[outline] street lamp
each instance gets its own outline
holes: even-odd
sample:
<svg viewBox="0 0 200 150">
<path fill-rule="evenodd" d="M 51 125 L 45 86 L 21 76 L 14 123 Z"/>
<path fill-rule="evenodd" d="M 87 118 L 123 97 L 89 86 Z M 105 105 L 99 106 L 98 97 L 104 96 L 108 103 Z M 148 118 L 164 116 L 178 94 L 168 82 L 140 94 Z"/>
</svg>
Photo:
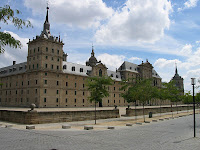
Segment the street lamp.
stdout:
<svg viewBox="0 0 200 150">
<path fill-rule="evenodd" d="M 195 129 L 196 131 L 195 127 L 196 129 L 195 124 L 195 101 L 194 92 L 195 78 L 191 78 L 191 84 L 193 87 L 193 108 L 194 122 L 194 137 L 196 137 L 196 132 Z"/>
</svg>

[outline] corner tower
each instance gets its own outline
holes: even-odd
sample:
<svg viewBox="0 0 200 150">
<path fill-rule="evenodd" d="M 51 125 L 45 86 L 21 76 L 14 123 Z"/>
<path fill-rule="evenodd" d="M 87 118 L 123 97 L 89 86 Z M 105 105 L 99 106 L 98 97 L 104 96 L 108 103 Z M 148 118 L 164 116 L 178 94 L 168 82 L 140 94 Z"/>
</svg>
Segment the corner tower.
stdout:
<svg viewBox="0 0 200 150">
<path fill-rule="evenodd" d="M 63 44 L 61 40 L 60 42 L 60 38 L 52 36 L 50 32 L 50 25 L 48 15 L 49 7 L 47 7 L 47 9 L 46 18 L 43 26 L 43 30 L 40 35 L 41 36 L 36 36 L 36 38 L 31 41 L 29 38 L 28 47 L 27 66 L 27 72 L 36 71 L 42 70 L 42 71 L 61 72 L 62 70 L 62 64 L 64 51 L 63 53 L 63 48 L 64 42 Z"/>
<path fill-rule="evenodd" d="M 183 79 L 178 73 L 177 65 L 175 69 L 175 74 L 173 78 L 171 80 L 175 82 L 175 86 L 179 88 L 178 89 L 182 91 L 184 95 L 184 88 Z"/>
</svg>

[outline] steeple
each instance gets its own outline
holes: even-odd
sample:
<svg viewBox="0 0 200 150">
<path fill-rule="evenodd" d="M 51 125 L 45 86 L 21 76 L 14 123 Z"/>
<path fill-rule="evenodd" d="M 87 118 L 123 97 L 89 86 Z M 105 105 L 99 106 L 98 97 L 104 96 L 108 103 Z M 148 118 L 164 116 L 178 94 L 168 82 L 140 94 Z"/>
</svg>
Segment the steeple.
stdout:
<svg viewBox="0 0 200 150">
<path fill-rule="evenodd" d="M 88 59 L 90 60 L 86 62 L 86 66 L 95 66 L 97 62 L 97 60 L 95 56 L 93 55 L 95 55 L 93 46 L 92 44 L 92 48 L 91 57 Z"/>
<path fill-rule="evenodd" d="M 40 36 L 45 38 L 49 38 L 51 36 L 50 31 L 50 24 L 48 18 L 48 12 L 49 8 L 48 6 L 47 6 L 46 10 L 47 8 L 46 19 L 44 23 L 43 30 Z"/>
<path fill-rule="evenodd" d="M 92 49 L 91 56 L 94 57 L 94 47 L 92 43 Z"/>
</svg>

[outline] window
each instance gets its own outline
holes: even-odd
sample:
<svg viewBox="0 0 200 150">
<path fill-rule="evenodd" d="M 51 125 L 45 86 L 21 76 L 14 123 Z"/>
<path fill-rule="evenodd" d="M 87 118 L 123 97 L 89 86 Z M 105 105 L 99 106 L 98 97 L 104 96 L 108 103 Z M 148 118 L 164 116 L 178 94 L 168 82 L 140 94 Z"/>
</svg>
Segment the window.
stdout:
<svg viewBox="0 0 200 150">
<path fill-rule="evenodd" d="M 66 69 L 68 67 L 65 65 L 64 64 L 63 69 Z"/>
<path fill-rule="evenodd" d="M 34 54 L 35 52 L 35 47 L 34 49 Z"/>
<path fill-rule="evenodd" d="M 76 96 L 76 92 L 75 90 L 75 94 Z"/>
<path fill-rule="evenodd" d="M 84 98 L 83 100 L 83 104 L 85 102 Z"/>
<path fill-rule="evenodd" d="M 46 59 L 48 59 L 48 56 L 46 56 Z"/>
<path fill-rule="evenodd" d="M 37 63 L 37 70 L 39 66 Z"/>
<path fill-rule="evenodd" d="M 16 93 L 17 95 L 17 91 L 16 89 Z"/>
<path fill-rule="evenodd" d="M 99 72 L 99 76 L 102 77 L 102 70 L 100 68 Z"/>
<path fill-rule="evenodd" d="M 83 89 L 85 87 L 84 83 L 83 85 Z"/>
<path fill-rule="evenodd" d="M 34 68 L 34 63 L 33 65 L 33 70 Z"/>
<path fill-rule="evenodd" d="M 75 88 L 77 86 L 76 82 L 75 84 Z"/>
<path fill-rule="evenodd" d="M 38 48 L 38 53 L 39 51 L 39 46 Z"/>
<path fill-rule="evenodd" d="M 115 99 L 114 102 L 115 104 Z"/>
<path fill-rule="evenodd" d="M 47 84 L 47 80 L 44 80 L 45 84 Z"/>
<path fill-rule="evenodd" d="M 67 96 L 68 92 L 66 89 L 66 94 Z"/>
<path fill-rule="evenodd" d="M 120 99 L 119 102 L 120 104 Z"/>
<path fill-rule="evenodd" d="M 46 98 L 44 98 L 44 102 L 46 103 Z"/>
<path fill-rule="evenodd" d="M 0 101 L 1 103 L 1 99 L 0 97 Z"/>
<path fill-rule="evenodd" d="M 76 104 L 76 99 L 74 101 Z"/>
<path fill-rule="evenodd" d="M 59 54 L 59 50 L 57 50 L 57 54 Z"/>
<path fill-rule="evenodd" d="M 23 80 L 22 82 L 22 87 L 23 85 Z"/>
<path fill-rule="evenodd" d="M 45 64 L 45 68 L 49 67 L 47 66 L 49 65 Z"/>
<path fill-rule="evenodd" d="M 44 89 L 44 93 L 46 94 L 47 93 L 47 89 Z"/>
<path fill-rule="evenodd" d="M 37 80 L 35 81 L 36 83 L 37 85 Z"/>
<path fill-rule="evenodd" d="M 59 70 L 59 66 L 57 66 L 57 70 Z"/>
<path fill-rule="evenodd" d="M 59 94 L 59 90 L 57 90 L 57 94 Z"/>
<path fill-rule="evenodd" d="M 35 89 L 35 94 L 37 94 L 37 89 Z"/>
<path fill-rule="evenodd" d="M 114 96 L 115 98 L 115 93 Z"/>
<path fill-rule="evenodd" d="M 51 65 L 51 69 L 53 69 L 53 65 Z"/>
<path fill-rule="evenodd" d="M 65 100 L 66 104 L 67 102 L 67 97 Z"/>
<path fill-rule="evenodd" d="M 68 82 L 66 82 L 66 86 L 68 86 Z"/>
<path fill-rule="evenodd" d="M 115 86 L 114 89 L 115 91 Z"/>
<path fill-rule="evenodd" d="M 111 74 L 111 77 L 113 77 L 113 74 Z"/>
<path fill-rule="evenodd" d="M 59 81 L 57 81 L 57 85 L 59 85 Z"/>
<path fill-rule="evenodd" d="M 48 52 L 48 47 L 46 47 L 46 52 Z"/>
<path fill-rule="evenodd" d="M 83 92 L 83 97 L 85 94 L 85 92 Z"/>
<path fill-rule="evenodd" d="M 57 60 L 59 63 L 59 58 Z"/>
<path fill-rule="evenodd" d="M 47 76 L 47 72 L 45 72 L 45 76 Z"/>
<path fill-rule="evenodd" d="M 109 99 L 108 102 L 109 104 Z"/>
<path fill-rule="evenodd" d="M 80 68 L 80 72 L 83 72 L 83 68 Z"/>
<path fill-rule="evenodd" d="M 56 102 L 58 103 L 58 98 L 56 98 Z"/>
<path fill-rule="evenodd" d="M 75 67 L 73 65 L 72 70 L 73 71 L 75 71 Z"/>
<path fill-rule="evenodd" d="M 21 102 L 23 102 L 23 98 L 21 98 Z"/>
<path fill-rule="evenodd" d="M 29 82 L 28 80 L 28 84 L 29 86 Z"/>
<path fill-rule="evenodd" d="M 54 53 L 54 49 L 52 49 L 52 53 Z"/>
<path fill-rule="evenodd" d="M 29 98 L 27 98 L 27 102 L 29 102 Z"/>
<path fill-rule="evenodd" d="M 52 62 L 54 60 L 53 56 L 52 58 Z"/>
</svg>

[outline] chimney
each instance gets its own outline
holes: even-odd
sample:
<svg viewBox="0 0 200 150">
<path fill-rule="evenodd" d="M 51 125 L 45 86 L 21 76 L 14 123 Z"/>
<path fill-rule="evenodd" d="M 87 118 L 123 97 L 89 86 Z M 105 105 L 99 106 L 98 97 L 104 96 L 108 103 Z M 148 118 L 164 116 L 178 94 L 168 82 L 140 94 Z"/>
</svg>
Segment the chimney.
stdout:
<svg viewBox="0 0 200 150">
<path fill-rule="evenodd" d="M 13 61 L 13 65 L 17 64 L 16 63 L 16 61 Z"/>
</svg>

